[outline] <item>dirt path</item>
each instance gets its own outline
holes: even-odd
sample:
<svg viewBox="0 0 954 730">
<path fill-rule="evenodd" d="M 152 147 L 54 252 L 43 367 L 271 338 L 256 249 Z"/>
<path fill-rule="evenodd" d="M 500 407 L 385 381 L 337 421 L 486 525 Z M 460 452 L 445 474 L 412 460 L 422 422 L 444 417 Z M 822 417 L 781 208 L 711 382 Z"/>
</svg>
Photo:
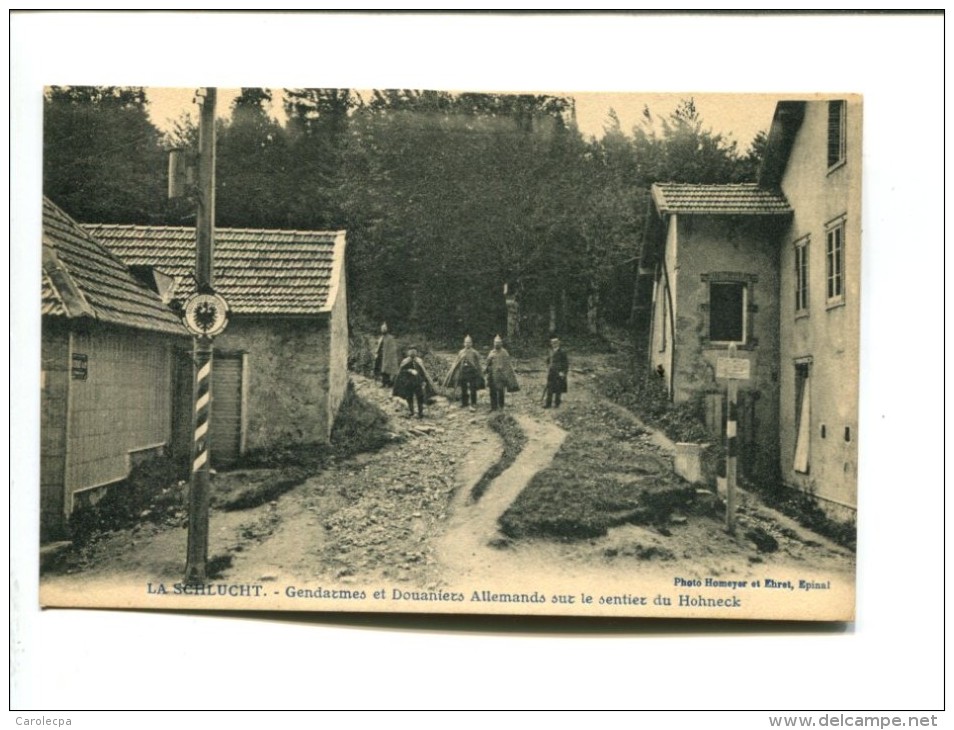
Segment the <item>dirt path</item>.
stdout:
<svg viewBox="0 0 954 730">
<path fill-rule="evenodd" d="M 672 585 L 674 575 L 690 579 L 723 576 L 750 578 L 783 572 L 834 577 L 847 587 L 853 585 L 855 556 L 766 507 L 752 495 L 741 495 L 738 535 L 727 535 L 716 520 L 693 517 L 671 525 L 669 529 L 631 524 L 611 528 L 605 536 L 584 540 L 508 539 L 499 532 L 498 519 L 537 472 L 548 467 L 568 437 L 585 428 L 593 436 L 593 448 L 580 456 L 622 485 L 640 477 L 612 471 L 612 465 L 644 463 L 659 473 L 670 471 L 671 444 L 657 433 L 644 431 L 632 413 L 601 398 L 596 385 L 597 375 L 608 366 L 605 355 L 575 356 L 570 392 L 561 410 L 544 410 L 534 395 L 542 391 L 544 374 L 541 360 L 517 362 L 522 391 L 508 399 L 507 409 L 524 431 L 528 442 L 513 464 L 489 485 L 479 502 L 470 501 L 471 488 L 504 451 L 499 437 L 489 428 L 486 395 L 475 413 L 442 398 L 428 408 L 424 421 L 405 418 L 406 406 L 369 380 L 355 377 L 358 395 L 389 413 L 395 441 L 380 450 L 340 462 L 269 503 L 237 512 L 212 511 L 209 554 L 221 567 L 215 580 L 283 585 L 361 586 L 376 585 L 432 590 L 437 588 L 568 591 L 587 584 L 621 596 L 647 585 Z M 113 584 L 182 579 L 186 534 L 179 526 L 143 525 L 104 534 L 69 573 L 44 575 L 43 583 L 80 599 Z M 761 555 L 743 536 L 746 529 L 767 529 L 780 539 L 777 552 Z M 621 437 L 613 432 L 611 413 L 630 425 Z"/>
<path fill-rule="evenodd" d="M 500 545 L 503 539 L 498 530 L 497 520 L 510 505 L 534 474 L 549 465 L 565 438 L 567 433 L 553 423 L 542 422 L 523 413 L 515 417 L 528 439 L 527 445 L 511 466 L 492 482 L 480 500 L 474 503 L 470 497 L 470 486 L 481 476 L 465 472 L 461 474 L 461 484 L 453 503 L 453 512 L 445 533 L 437 542 L 437 555 L 444 568 L 445 579 L 449 584 L 458 585 L 477 580 L 485 580 L 499 575 Z"/>
</svg>

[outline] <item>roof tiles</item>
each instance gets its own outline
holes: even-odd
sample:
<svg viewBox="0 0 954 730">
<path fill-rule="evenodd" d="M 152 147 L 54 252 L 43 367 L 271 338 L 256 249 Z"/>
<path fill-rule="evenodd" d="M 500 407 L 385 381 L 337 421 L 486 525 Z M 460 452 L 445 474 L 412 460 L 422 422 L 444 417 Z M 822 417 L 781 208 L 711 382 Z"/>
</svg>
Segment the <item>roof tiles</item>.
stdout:
<svg viewBox="0 0 954 730">
<path fill-rule="evenodd" d="M 213 287 L 226 299 L 233 314 L 312 315 L 330 311 L 338 281 L 342 275 L 345 239 L 345 232 L 269 230 L 217 228 L 214 237 Z M 184 299 L 195 290 L 195 229 L 183 227 L 89 224 L 85 227 L 116 254 L 132 265 L 149 265 L 178 279 L 175 298 Z"/>
<path fill-rule="evenodd" d="M 661 213 L 716 215 L 791 215 L 792 209 L 781 191 L 764 188 L 755 183 L 721 184 L 654 183 L 652 187 L 652 196 L 657 210 Z"/>
<path fill-rule="evenodd" d="M 187 334 L 177 315 L 164 305 L 159 296 L 131 273 L 126 265 L 51 201 L 43 198 L 43 267 L 41 285 L 42 296 L 41 310 L 43 314 L 73 318 L 86 317 L 113 324 L 174 334 Z"/>
</svg>

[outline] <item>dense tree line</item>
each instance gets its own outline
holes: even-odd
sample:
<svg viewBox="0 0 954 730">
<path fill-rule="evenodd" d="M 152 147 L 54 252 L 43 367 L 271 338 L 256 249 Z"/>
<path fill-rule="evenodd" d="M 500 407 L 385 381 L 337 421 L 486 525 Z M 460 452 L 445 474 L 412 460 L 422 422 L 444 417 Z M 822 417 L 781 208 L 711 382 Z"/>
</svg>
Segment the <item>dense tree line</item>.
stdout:
<svg viewBox="0 0 954 730">
<path fill-rule="evenodd" d="M 282 125 L 268 114 L 271 90 L 245 87 L 217 129 L 217 226 L 348 230 L 349 276 L 354 314 L 367 323 L 387 319 L 395 329 L 418 331 L 438 339 L 457 338 L 466 331 L 485 341 L 509 325 L 523 336 L 538 337 L 549 331 L 597 330 L 603 321 L 624 322 L 630 313 L 635 260 L 648 208 L 648 187 L 653 181 L 730 182 L 754 179 L 765 135 L 761 135 L 745 153 L 704 126 L 691 99 L 684 100 L 673 114 L 658 120 L 647 108 L 642 124 L 627 132 L 611 111 L 601 139 L 585 139 L 576 126 L 572 97 L 464 93 L 406 90 L 374 91 L 368 98 L 344 89 L 285 89 L 282 96 L 286 120 Z M 165 200 L 166 149 L 195 145 L 196 131 L 187 118 L 163 136 L 149 120 L 145 90 L 134 87 L 53 87 L 47 92 L 44 125 L 44 190 L 79 221 L 189 225 L 194 212 L 186 201 Z"/>
</svg>

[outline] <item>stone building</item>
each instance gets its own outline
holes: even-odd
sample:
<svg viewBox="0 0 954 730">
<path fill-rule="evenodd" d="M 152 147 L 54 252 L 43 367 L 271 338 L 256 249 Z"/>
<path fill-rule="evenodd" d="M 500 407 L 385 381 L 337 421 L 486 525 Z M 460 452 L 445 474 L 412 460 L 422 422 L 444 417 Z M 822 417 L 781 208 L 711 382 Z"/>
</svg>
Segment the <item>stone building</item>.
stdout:
<svg viewBox="0 0 954 730">
<path fill-rule="evenodd" d="M 725 383 L 716 380 L 716 360 L 727 357 L 733 344 L 736 357 L 749 360 L 750 379 L 739 383 L 739 424 L 740 470 L 752 479 L 765 474 L 777 460 L 777 444 L 764 434 L 778 432 L 778 255 L 776 241 L 792 212 L 783 196 L 754 184 L 710 185 L 663 183 L 652 185 L 653 216 L 647 233 L 652 243 L 643 250 L 642 267 L 653 269 L 653 305 L 649 333 L 649 366 L 662 375 L 674 403 L 698 398 L 715 441 L 722 437 L 725 419 Z"/>
<path fill-rule="evenodd" d="M 234 229 L 220 228 L 215 231 L 213 285 L 229 304 L 230 316 L 226 330 L 215 338 L 211 455 L 213 466 L 228 466 L 247 451 L 305 443 L 327 441 L 347 387 L 348 309 L 345 267 L 345 232 Z M 160 271 L 172 279 L 172 296 L 181 303 L 194 291 L 195 229 L 182 227 L 115 225 L 86 225 L 87 229 L 109 249 L 139 271 Z M 183 349 L 177 359 L 176 377 L 178 398 L 191 398 L 191 352 Z M 184 419 L 174 425 L 173 441 L 176 446 L 190 442 L 191 424 Z"/>
<path fill-rule="evenodd" d="M 659 183 L 652 186 L 651 210 L 641 253 L 637 305 L 647 313 L 644 324 L 649 349 L 647 366 L 662 376 L 674 403 L 698 398 L 715 442 L 725 434 L 725 383 L 714 378 L 716 361 L 727 356 L 730 344 L 738 357 L 749 360 L 750 379 L 740 383 L 739 406 L 740 470 L 748 479 L 780 478 L 783 485 L 811 492 L 828 512 L 839 517 L 852 517 L 857 505 L 857 434 L 860 310 L 861 101 L 856 97 L 778 103 L 757 183 L 726 185 Z"/>
</svg>

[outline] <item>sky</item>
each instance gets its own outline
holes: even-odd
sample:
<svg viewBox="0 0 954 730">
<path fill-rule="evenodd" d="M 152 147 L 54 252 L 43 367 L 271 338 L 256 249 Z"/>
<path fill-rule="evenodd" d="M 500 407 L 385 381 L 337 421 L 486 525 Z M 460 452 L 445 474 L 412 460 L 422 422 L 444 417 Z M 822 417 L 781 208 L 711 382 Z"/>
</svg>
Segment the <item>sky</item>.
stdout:
<svg viewBox="0 0 954 730">
<path fill-rule="evenodd" d="M 693 97 L 705 127 L 737 142 L 741 151 L 745 151 L 755 134 L 761 130 L 767 131 L 779 96 L 754 94 L 684 93 L 655 93 L 569 92 L 576 99 L 577 123 L 585 136 L 601 136 L 611 108 L 618 113 L 623 130 L 628 132 L 639 123 L 645 105 L 657 116 L 667 116 L 683 98 Z M 153 122 L 163 131 L 168 131 L 184 112 L 197 119 L 197 108 L 193 101 L 195 88 L 148 87 L 149 112 Z M 217 115 L 224 118 L 229 115 L 232 102 L 239 93 L 238 89 L 220 88 L 218 94 Z M 283 122 L 284 116 L 281 103 L 281 89 L 275 89 L 270 114 Z"/>
</svg>

